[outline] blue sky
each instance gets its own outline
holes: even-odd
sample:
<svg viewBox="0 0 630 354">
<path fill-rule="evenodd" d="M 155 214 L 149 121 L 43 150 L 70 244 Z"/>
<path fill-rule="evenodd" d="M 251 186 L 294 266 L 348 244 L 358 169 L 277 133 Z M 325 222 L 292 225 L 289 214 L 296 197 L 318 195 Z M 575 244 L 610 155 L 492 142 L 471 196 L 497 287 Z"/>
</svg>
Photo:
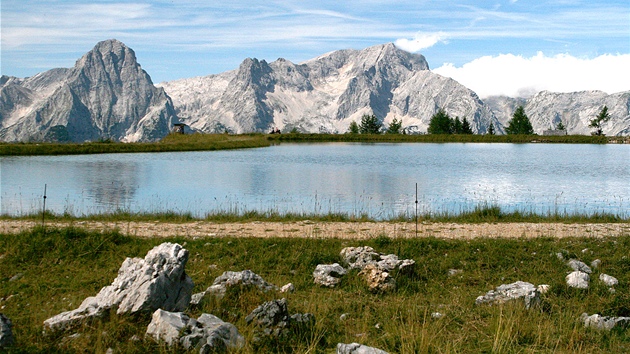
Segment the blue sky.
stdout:
<svg viewBox="0 0 630 354">
<path fill-rule="evenodd" d="M 542 89 L 569 91 L 600 89 L 611 93 L 630 89 L 630 5 L 627 0 L 582 1 L 578 0 L 541 1 L 525 0 L 478 1 L 370 0 L 348 1 L 197 1 L 185 0 L 149 1 L 13 0 L 1 0 L 1 74 L 23 77 L 56 67 L 71 67 L 77 59 L 103 39 L 116 38 L 134 49 L 143 68 L 158 82 L 217 73 L 237 68 L 244 58 L 251 57 L 271 61 L 282 57 L 297 63 L 330 51 L 349 48 L 358 49 L 393 41 L 399 48 L 423 54 L 436 72 L 456 79 L 484 96 L 492 94 L 522 94 Z M 578 82 L 585 72 L 593 76 Z"/>
</svg>

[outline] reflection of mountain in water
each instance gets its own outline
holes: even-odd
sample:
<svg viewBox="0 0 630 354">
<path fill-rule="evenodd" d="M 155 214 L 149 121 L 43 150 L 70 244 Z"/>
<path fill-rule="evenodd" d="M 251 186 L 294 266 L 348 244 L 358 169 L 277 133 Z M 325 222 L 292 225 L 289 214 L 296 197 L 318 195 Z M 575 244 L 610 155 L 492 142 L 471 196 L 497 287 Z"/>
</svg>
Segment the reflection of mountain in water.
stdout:
<svg viewBox="0 0 630 354">
<path fill-rule="evenodd" d="M 78 174 L 77 178 L 85 183 L 87 190 L 87 197 L 94 200 L 94 204 L 98 207 L 104 207 L 108 209 L 129 209 L 129 204 L 133 198 L 138 188 L 138 167 L 137 163 L 114 161 L 97 161 L 95 162 L 86 162 L 80 165 L 76 170 Z"/>
</svg>

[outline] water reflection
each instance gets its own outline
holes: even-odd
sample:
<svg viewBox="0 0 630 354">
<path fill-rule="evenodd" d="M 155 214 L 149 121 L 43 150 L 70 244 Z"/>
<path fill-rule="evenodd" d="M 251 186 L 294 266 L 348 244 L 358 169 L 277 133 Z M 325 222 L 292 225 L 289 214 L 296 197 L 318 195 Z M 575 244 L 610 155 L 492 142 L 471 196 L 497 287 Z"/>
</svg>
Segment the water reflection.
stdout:
<svg viewBox="0 0 630 354">
<path fill-rule="evenodd" d="M 376 218 L 389 218 L 401 214 L 414 215 L 415 184 L 418 184 L 419 212 L 423 214 L 445 212 L 454 213 L 469 210 L 482 203 L 496 204 L 507 210 L 579 213 L 606 212 L 627 215 L 630 194 L 630 146 L 511 144 L 336 144 L 295 145 L 287 144 L 260 149 L 204 152 L 8 158 L 0 158 L 2 170 L 0 189 L 2 213 L 15 214 L 31 212 L 39 207 L 43 184 L 48 183 L 50 210 L 60 213 L 86 214 L 112 211 L 118 209 L 139 212 L 173 211 L 191 213 L 198 216 L 220 211 L 242 212 L 248 210 L 306 213 L 342 212 L 355 215 L 366 214 Z"/>
</svg>

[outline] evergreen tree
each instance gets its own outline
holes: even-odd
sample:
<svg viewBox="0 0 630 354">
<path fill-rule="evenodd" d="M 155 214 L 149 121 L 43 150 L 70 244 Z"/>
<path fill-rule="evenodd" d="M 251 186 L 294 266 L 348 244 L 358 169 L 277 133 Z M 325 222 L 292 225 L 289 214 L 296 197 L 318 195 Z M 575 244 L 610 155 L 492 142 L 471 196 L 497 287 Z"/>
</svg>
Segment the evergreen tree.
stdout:
<svg viewBox="0 0 630 354">
<path fill-rule="evenodd" d="M 352 121 L 349 126 L 348 131 L 349 134 L 359 134 L 359 127 L 356 121 Z"/>
<path fill-rule="evenodd" d="M 452 119 L 448 115 L 443 109 L 439 109 L 437 113 L 434 114 L 431 118 L 427 132 L 430 134 L 451 134 L 452 124 Z"/>
<path fill-rule="evenodd" d="M 402 120 L 399 121 L 397 118 L 394 118 L 390 124 L 388 128 L 386 133 L 389 134 L 400 134 L 402 126 Z"/>
<path fill-rule="evenodd" d="M 380 134 L 380 130 L 382 126 L 382 123 L 379 123 L 377 117 L 374 115 L 363 115 L 361 119 L 361 123 L 359 126 L 359 132 L 362 134 Z"/>
<path fill-rule="evenodd" d="M 526 114 L 525 114 L 523 106 L 519 106 L 514 113 L 512 118 L 509 122 L 509 124 L 506 130 L 507 134 L 515 134 L 530 135 L 534 134 L 533 128 Z"/>
<path fill-rule="evenodd" d="M 463 132 L 463 128 L 462 123 L 457 115 L 454 121 L 453 120 L 452 129 L 452 133 L 455 134 L 462 134 Z"/>
<path fill-rule="evenodd" d="M 556 129 L 557 130 L 566 130 L 565 126 L 563 125 L 562 121 L 560 121 L 557 126 Z"/>
<path fill-rule="evenodd" d="M 610 119 L 610 115 L 609 115 L 607 106 L 604 106 L 596 118 L 590 121 L 590 123 L 589 127 L 596 128 L 596 131 L 591 134 L 593 135 L 597 135 L 599 136 L 604 135 L 603 132 L 601 125 L 606 122 Z"/>
<path fill-rule="evenodd" d="M 462 121 L 462 134 L 469 134 L 467 135 L 473 134 L 472 128 L 471 127 L 466 117 L 464 117 Z"/>
<path fill-rule="evenodd" d="M 495 131 L 494 127 L 493 122 L 490 122 L 490 124 L 488 128 L 488 131 L 487 131 L 489 135 L 495 135 Z"/>
</svg>

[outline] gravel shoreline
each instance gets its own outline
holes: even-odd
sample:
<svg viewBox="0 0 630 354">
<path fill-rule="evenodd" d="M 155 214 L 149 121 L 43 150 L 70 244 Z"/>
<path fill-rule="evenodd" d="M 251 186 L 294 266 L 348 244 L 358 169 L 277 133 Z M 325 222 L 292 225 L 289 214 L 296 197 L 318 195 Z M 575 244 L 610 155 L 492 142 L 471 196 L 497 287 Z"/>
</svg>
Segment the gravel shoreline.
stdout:
<svg viewBox="0 0 630 354">
<path fill-rule="evenodd" d="M 177 236 L 194 238 L 213 237 L 288 237 L 321 238 L 366 239 L 382 236 L 407 238 L 420 237 L 436 237 L 450 239 L 467 239 L 481 237 L 493 238 L 576 237 L 600 237 L 630 235 L 630 223 L 604 223 L 582 224 L 546 223 L 488 223 L 474 224 L 452 223 L 419 223 L 417 233 L 415 223 L 397 222 L 313 222 L 309 220 L 292 222 L 263 222 L 219 223 L 200 221 L 183 223 L 151 222 L 106 222 L 94 221 L 46 222 L 46 226 L 62 227 L 73 226 L 93 230 L 117 230 L 126 235 L 146 238 L 155 237 L 172 237 Z M 0 233 L 17 233 L 28 230 L 41 224 L 40 222 L 25 220 L 0 220 Z"/>
</svg>

